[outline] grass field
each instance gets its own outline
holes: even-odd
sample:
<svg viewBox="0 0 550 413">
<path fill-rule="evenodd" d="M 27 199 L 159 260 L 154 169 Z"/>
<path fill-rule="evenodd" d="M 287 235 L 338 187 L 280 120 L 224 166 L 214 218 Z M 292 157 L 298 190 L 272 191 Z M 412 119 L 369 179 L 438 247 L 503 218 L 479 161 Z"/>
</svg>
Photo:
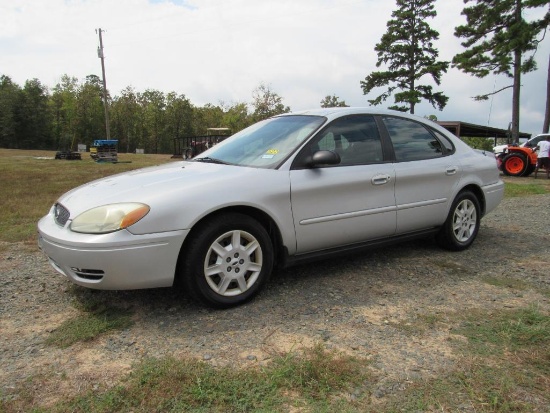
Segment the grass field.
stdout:
<svg viewBox="0 0 550 413">
<path fill-rule="evenodd" d="M 39 218 L 46 214 L 59 196 L 72 188 L 93 180 L 118 173 L 143 167 L 174 161 L 170 155 L 149 155 L 119 154 L 119 163 L 96 163 L 85 153 L 81 161 L 54 160 L 55 151 L 27 151 L 0 149 L 0 186 L 1 190 L 0 205 L 0 241 L 35 243 L 36 225 Z"/>
</svg>

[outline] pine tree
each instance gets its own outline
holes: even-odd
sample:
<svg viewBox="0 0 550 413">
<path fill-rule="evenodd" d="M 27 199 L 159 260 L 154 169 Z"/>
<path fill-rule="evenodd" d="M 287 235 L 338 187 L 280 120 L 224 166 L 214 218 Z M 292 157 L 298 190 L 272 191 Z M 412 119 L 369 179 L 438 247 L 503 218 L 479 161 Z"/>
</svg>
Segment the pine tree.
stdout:
<svg viewBox="0 0 550 413">
<path fill-rule="evenodd" d="M 512 84 L 492 93 L 475 96 L 475 100 L 486 100 L 490 96 L 510 88 L 513 88 L 512 109 L 512 139 L 517 142 L 519 135 L 520 99 L 521 75 L 536 70 L 536 64 L 534 54 L 541 39 L 541 32 L 545 30 L 550 21 L 550 13 L 548 9 L 541 19 L 528 22 L 522 17 L 525 11 L 549 5 L 550 0 L 465 0 L 465 2 L 474 4 L 463 9 L 462 14 L 466 16 L 467 24 L 455 27 L 455 36 L 465 39 L 461 44 L 468 49 L 453 58 L 453 66 L 476 77 L 483 78 L 492 73 L 496 75 L 503 74 L 513 79 Z"/>
<path fill-rule="evenodd" d="M 387 65 L 387 71 L 381 71 L 370 73 L 361 84 L 365 96 L 377 87 L 389 87 L 386 91 L 376 98 L 368 101 L 372 105 L 379 105 L 393 94 L 396 89 L 401 91 L 394 94 L 395 105 L 389 108 L 414 113 L 416 104 L 425 99 L 436 108 L 442 110 L 449 99 L 441 92 L 434 92 L 432 86 L 425 84 L 420 84 L 420 80 L 428 75 L 439 86 L 442 74 L 447 72 L 449 62 L 437 61 L 439 53 L 432 43 L 439 38 L 439 33 L 428 26 L 427 19 L 437 16 L 434 6 L 435 0 L 396 0 L 398 8 L 392 14 L 392 19 L 387 24 L 387 31 L 375 47 L 378 57 L 377 68 L 383 64 Z"/>
</svg>

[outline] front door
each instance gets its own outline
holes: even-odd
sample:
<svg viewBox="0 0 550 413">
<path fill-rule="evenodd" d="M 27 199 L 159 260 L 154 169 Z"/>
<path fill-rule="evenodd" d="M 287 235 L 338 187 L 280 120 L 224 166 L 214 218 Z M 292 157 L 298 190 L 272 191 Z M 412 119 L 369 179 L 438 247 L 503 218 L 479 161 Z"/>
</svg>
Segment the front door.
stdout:
<svg viewBox="0 0 550 413">
<path fill-rule="evenodd" d="M 311 252 L 394 235 L 396 226 L 396 210 L 394 190 L 395 184 L 394 164 L 384 162 L 379 134 L 373 117 L 369 115 L 355 115 L 336 120 L 319 133 L 304 149 L 303 153 L 313 153 L 317 150 L 330 150 L 339 154 L 342 162 L 336 166 L 296 169 L 290 171 L 292 209 L 297 241 L 297 254 Z"/>
</svg>

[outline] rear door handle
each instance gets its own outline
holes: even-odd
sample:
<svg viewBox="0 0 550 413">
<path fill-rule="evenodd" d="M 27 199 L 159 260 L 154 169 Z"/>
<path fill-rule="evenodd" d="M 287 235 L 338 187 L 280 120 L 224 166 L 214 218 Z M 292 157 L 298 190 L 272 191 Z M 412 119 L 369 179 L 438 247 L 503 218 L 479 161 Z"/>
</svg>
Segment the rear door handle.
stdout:
<svg viewBox="0 0 550 413">
<path fill-rule="evenodd" d="M 450 166 L 446 168 L 446 175 L 453 175 L 457 173 L 458 171 L 458 167 L 454 166 Z"/>
<path fill-rule="evenodd" d="M 382 185 L 387 183 L 391 180 L 391 176 L 383 174 L 379 174 L 381 175 L 375 175 L 371 180 L 372 184 L 375 185 Z"/>
</svg>

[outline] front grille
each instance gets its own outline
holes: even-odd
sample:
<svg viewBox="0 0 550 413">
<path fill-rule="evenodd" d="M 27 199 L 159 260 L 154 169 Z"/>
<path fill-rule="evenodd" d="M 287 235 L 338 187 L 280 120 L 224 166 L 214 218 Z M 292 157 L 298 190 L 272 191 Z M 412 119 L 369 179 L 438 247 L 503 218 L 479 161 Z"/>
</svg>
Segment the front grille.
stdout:
<svg viewBox="0 0 550 413">
<path fill-rule="evenodd" d="M 69 211 L 62 205 L 58 203 L 56 203 L 54 207 L 54 216 L 55 222 L 59 225 L 64 226 L 68 220 L 70 215 Z"/>
</svg>

